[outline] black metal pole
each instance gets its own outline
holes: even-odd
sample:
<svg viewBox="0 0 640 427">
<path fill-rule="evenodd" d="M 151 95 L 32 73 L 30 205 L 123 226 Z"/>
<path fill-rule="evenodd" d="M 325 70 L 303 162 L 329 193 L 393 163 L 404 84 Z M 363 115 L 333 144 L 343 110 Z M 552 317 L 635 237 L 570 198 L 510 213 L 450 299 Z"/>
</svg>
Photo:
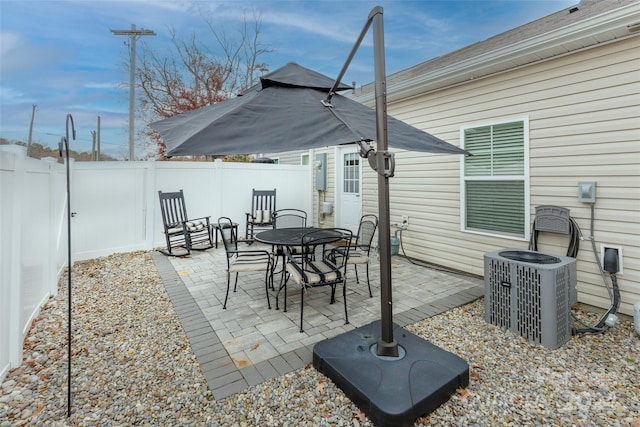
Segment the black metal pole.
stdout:
<svg viewBox="0 0 640 427">
<path fill-rule="evenodd" d="M 333 87 L 330 90 L 326 99 L 327 102 L 330 102 L 333 96 L 337 90 L 341 82 L 341 81 L 349 66 L 368 30 L 372 22 L 373 15 L 377 13 L 382 13 L 382 9 L 379 5 L 371 11 L 365 24 L 358 38 L 334 83 Z"/>
<path fill-rule="evenodd" d="M 68 361 L 67 366 L 68 370 L 67 389 L 67 417 L 70 417 L 72 401 L 71 394 L 71 389 L 72 377 L 71 373 L 72 339 L 72 293 L 71 278 L 72 274 L 71 253 L 71 219 L 72 215 L 71 211 L 70 192 L 70 172 L 69 149 L 69 125 L 71 122 L 72 134 L 72 139 L 75 140 L 75 129 L 72 115 L 68 114 L 66 118 L 66 136 L 61 139 L 59 150 L 62 157 L 62 150 L 64 147 L 65 153 L 66 173 L 67 207 L 67 254 L 68 272 L 67 276 L 68 284 L 68 323 L 67 328 L 68 338 L 67 342 L 68 348 Z"/>
</svg>

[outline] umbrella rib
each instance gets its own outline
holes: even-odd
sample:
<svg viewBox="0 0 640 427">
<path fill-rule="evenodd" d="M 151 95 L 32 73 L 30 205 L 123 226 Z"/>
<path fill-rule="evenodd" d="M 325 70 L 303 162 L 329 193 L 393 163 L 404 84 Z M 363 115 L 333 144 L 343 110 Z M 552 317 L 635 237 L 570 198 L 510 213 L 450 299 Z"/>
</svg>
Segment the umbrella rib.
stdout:
<svg viewBox="0 0 640 427">
<path fill-rule="evenodd" d="M 346 120 L 344 120 L 335 110 L 330 102 L 325 103 L 324 100 L 322 102 L 325 107 L 329 109 L 336 119 L 340 121 L 356 138 L 351 142 L 356 142 L 370 139 L 363 138 Z"/>
</svg>

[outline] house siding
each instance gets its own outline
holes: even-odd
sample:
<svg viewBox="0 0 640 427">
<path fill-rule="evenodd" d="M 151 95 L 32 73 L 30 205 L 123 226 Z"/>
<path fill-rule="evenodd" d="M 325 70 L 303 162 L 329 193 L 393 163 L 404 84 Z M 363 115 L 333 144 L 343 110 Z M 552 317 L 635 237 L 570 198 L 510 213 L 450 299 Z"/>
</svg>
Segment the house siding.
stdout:
<svg viewBox="0 0 640 427">
<path fill-rule="evenodd" d="M 623 247 L 624 274 L 617 276 L 621 292 L 620 313 L 632 315 L 634 303 L 640 300 L 640 125 L 640 36 L 566 55 L 496 75 L 389 104 L 388 111 L 393 116 L 425 130 L 455 145 L 460 145 L 460 127 L 476 123 L 489 123 L 511 118 L 529 117 L 530 199 L 531 221 L 538 205 L 559 205 L 570 209 L 584 236 L 577 259 L 579 301 L 608 309 L 610 302 L 591 249 L 590 234 L 590 204 L 578 202 L 577 187 L 579 181 L 597 181 L 594 230 L 597 252 L 601 243 Z M 483 276 L 483 254 L 504 247 L 527 248 L 527 239 L 511 239 L 460 231 L 460 158 L 456 156 L 397 152 L 395 177 L 390 179 L 390 205 L 391 223 L 399 222 L 401 215 L 410 215 L 409 228 L 401 235 L 406 256 Z M 370 169 L 364 167 L 363 213 L 377 213 L 376 176 Z M 538 250 L 565 256 L 568 242 L 567 236 L 540 233 Z"/>
<path fill-rule="evenodd" d="M 300 150 L 298 151 L 294 151 L 278 153 L 273 153 L 267 154 L 264 156 L 274 159 L 278 159 L 278 164 L 301 165 L 301 156 L 310 152 L 307 150 Z"/>
</svg>

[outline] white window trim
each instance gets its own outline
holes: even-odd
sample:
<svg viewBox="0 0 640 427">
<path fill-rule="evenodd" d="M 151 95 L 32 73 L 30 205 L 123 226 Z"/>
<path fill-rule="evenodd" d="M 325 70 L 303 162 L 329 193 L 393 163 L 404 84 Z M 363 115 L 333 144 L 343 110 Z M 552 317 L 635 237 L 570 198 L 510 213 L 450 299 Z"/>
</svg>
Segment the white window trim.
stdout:
<svg viewBox="0 0 640 427">
<path fill-rule="evenodd" d="M 311 160 L 312 156 L 311 154 L 311 150 L 308 151 L 308 152 L 300 154 L 300 165 L 304 165 L 303 160 L 306 156 L 307 158 L 307 164 L 311 164 Z"/>
<path fill-rule="evenodd" d="M 472 123 L 461 126 L 459 132 L 459 139 L 463 149 L 465 141 L 464 137 L 464 133 L 466 129 L 495 125 L 520 121 L 523 121 L 524 144 L 524 237 L 513 236 L 487 231 L 470 230 L 465 228 L 466 220 L 466 201 L 465 182 L 468 180 L 483 180 L 487 177 L 470 177 L 465 180 L 464 169 L 464 157 L 460 156 L 460 188 L 459 192 L 460 196 L 460 231 L 465 233 L 495 237 L 511 240 L 522 241 L 529 241 L 531 224 L 530 218 L 531 214 L 530 197 L 530 177 L 529 126 L 529 115 L 524 116 L 510 117 L 487 121 Z M 510 176 L 506 175 L 491 178 L 497 180 L 512 180 L 515 178 L 519 179 L 521 176 Z"/>
</svg>

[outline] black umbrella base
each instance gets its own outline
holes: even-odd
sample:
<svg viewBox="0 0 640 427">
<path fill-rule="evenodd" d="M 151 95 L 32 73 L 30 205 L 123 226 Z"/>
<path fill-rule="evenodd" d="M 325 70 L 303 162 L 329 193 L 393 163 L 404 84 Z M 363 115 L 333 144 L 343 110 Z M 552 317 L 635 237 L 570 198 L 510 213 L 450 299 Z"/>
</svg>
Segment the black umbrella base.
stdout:
<svg viewBox="0 0 640 427">
<path fill-rule="evenodd" d="M 381 331 L 380 320 L 330 339 L 323 340 L 315 345 L 313 352 L 313 367 L 328 377 L 378 426 L 412 426 L 416 419 L 429 413 L 448 400 L 457 389 L 466 387 L 469 383 L 469 366 L 464 360 L 403 329 L 394 323 L 394 339 L 398 342 L 399 357 L 376 356 L 377 341 Z"/>
</svg>

